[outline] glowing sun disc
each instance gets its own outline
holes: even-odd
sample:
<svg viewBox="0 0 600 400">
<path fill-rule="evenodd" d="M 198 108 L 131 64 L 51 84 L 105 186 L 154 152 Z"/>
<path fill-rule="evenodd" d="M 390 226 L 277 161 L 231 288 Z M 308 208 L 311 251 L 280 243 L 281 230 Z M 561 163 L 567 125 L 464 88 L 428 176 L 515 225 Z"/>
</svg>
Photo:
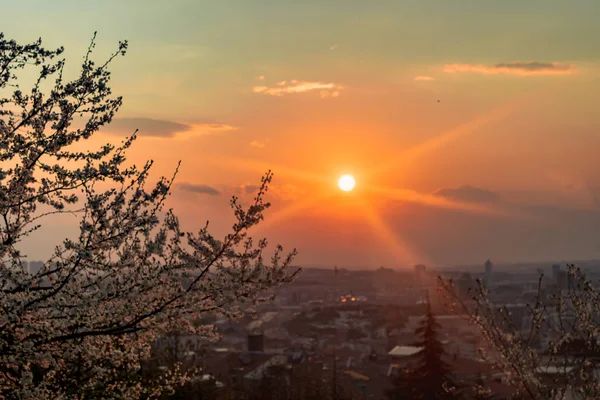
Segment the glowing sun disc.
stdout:
<svg viewBox="0 0 600 400">
<path fill-rule="evenodd" d="M 338 185 L 340 189 L 347 192 L 353 190 L 356 184 L 356 182 L 353 176 L 349 175 L 344 175 L 340 177 L 338 181 Z"/>
</svg>

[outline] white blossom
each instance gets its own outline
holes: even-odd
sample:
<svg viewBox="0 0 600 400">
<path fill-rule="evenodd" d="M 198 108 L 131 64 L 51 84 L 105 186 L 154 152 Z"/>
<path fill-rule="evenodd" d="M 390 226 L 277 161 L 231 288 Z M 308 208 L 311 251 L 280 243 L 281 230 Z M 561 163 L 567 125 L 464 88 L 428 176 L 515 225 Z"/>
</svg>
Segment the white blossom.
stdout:
<svg viewBox="0 0 600 400">
<path fill-rule="evenodd" d="M 106 145 L 85 152 L 72 150 L 71 145 L 89 138 L 103 126 L 110 122 L 122 103 L 121 97 L 112 97 L 108 67 L 113 58 L 126 54 L 127 42 L 120 43 L 117 51 L 104 63 L 96 64 L 91 58 L 94 41 L 86 54 L 79 77 L 72 81 L 63 80 L 62 49 L 45 50 L 40 42 L 21 45 L 0 35 L 0 262 L 0 397 L 26 399 L 53 398 L 150 398 L 171 391 L 189 378 L 189 374 L 177 366 L 148 380 L 141 371 L 150 354 L 151 344 L 171 326 L 207 337 L 216 334 L 210 327 L 192 325 L 190 321 L 208 312 L 218 312 L 230 317 L 239 316 L 237 304 L 267 301 L 266 292 L 276 285 L 291 281 L 295 274 L 289 267 L 295 252 L 285 255 L 279 246 L 270 258 L 265 255 L 266 239 L 255 244 L 248 236 L 248 229 L 260 222 L 268 205 L 263 199 L 273 175 L 269 172 L 263 179 L 260 191 L 248 209 L 244 209 L 235 197 L 231 201 L 235 222 L 230 233 L 219 239 L 211 235 L 205 225 L 196 232 L 183 232 L 173 211 L 163 209 L 174 178 L 162 178 L 154 185 L 148 184 L 152 160 L 140 167 L 125 165 L 127 151 L 136 138 L 135 133 L 119 146 Z M 80 218 L 78 237 L 65 239 L 39 271 L 32 275 L 23 270 L 18 244 L 43 223 L 46 215 L 72 213 Z M 29 90 L 19 86 L 19 72 L 36 69 L 39 78 Z M 42 90 L 53 79 L 50 89 Z M 82 126 L 74 128 L 75 120 Z"/>
</svg>

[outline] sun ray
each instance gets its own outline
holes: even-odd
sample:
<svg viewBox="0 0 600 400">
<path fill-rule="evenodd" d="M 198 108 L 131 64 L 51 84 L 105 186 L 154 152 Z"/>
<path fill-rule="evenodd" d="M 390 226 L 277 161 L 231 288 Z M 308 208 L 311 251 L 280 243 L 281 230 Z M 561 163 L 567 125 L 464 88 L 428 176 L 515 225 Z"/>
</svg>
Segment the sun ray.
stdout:
<svg viewBox="0 0 600 400">
<path fill-rule="evenodd" d="M 322 174 L 317 174 L 293 168 L 286 167 L 282 165 L 275 165 L 261 161 L 228 157 L 220 157 L 208 159 L 209 162 L 227 168 L 232 168 L 246 171 L 250 170 L 255 171 L 260 173 L 264 173 L 269 170 L 273 171 L 278 176 L 283 176 L 314 183 L 323 183 L 330 184 L 330 179 Z"/>
<path fill-rule="evenodd" d="M 393 251 L 394 256 L 398 258 L 400 262 L 407 264 L 408 267 L 419 263 L 427 263 L 429 262 L 423 255 L 417 254 L 415 250 L 410 248 L 398 235 L 394 234 L 384 222 L 380 216 L 376 213 L 371 205 L 364 203 L 364 205 L 360 208 L 365 219 L 371 226 L 380 239 Z"/>
<path fill-rule="evenodd" d="M 376 166 L 371 170 L 367 172 L 367 175 L 372 176 L 386 172 L 395 167 L 399 167 L 403 164 L 407 164 L 413 161 L 420 156 L 427 152 L 432 151 L 448 143 L 475 132 L 485 126 L 502 120 L 522 108 L 531 101 L 533 95 L 529 95 L 516 101 L 512 101 L 499 107 L 493 109 L 488 112 L 447 131 L 443 132 L 439 135 L 421 144 L 411 148 L 389 161 Z"/>
<path fill-rule="evenodd" d="M 288 206 L 277 211 L 269 216 L 265 217 L 265 221 L 258 225 L 255 232 L 260 232 L 276 224 L 280 223 L 304 210 L 308 209 L 322 201 L 326 201 L 332 195 L 326 194 L 307 197 L 295 202 Z"/>
<path fill-rule="evenodd" d="M 393 199 L 423 205 L 477 214 L 499 217 L 521 218 L 525 216 L 513 212 L 492 208 L 486 205 L 480 204 L 475 204 L 452 201 L 443 197 L 419 193 L 415 191 L 406 189 L 395 189 L 383 187 L 369 186 L 366 190 L 372 193 L 385 196 L 389 199 Z"/>
</svg>

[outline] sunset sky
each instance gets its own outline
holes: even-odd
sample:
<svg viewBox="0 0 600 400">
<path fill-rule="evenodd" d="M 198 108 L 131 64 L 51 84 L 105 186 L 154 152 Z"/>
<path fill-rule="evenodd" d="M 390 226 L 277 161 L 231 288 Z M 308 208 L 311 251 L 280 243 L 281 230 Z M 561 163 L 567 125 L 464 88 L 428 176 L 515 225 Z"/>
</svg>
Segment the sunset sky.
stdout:
<svg viewBox="0 0 600 400">
<path fill-rule="evenodd" d="M 140 137 L 129 156 L 134 161 L 155 159 L 155 176 L 171 174 L 180 159 L 182 166 L 170 202 L 188 230 L 195 230 L 210 218 L 217 233 L 224 234 L 232 219 L 227 205 L 231 194 L 240 195 L 247 204 L 262 174 L 270 168 L 276 174 L 268 200 L 274 203 L 257 235 L 299 250 L 298 264 L 357 267 L 472 264 L 490 259 L 499 262 L 570 260 L 600 258 L 600 78 L 600 2 L 596 0 L 449 0 L 352 0 L 86 1 L 22 1 L 3 4 L 0 26 L 6 36 L 24 43 L 42 37 L 48 47 L 66 46 L 67 71 L 74 77 L 94 31 L 98 31 L 96 58 L 102 61 L 124 38 L 130 42 L 129 53 L 112 64 L 114 93 L 124 96 L 124 105 L 114 123 L 89 142 L 119 141 L 139 127 Z M 32 259 L 47 257 L 57 243 L 49 237 L 72 235 L 77 221 L 64 217 L 43 228 L 24 249 Z M 357 179 L 356 189 L 345 194 L 336 187 L 337 178 L 347 172 Z"/>
</svg>

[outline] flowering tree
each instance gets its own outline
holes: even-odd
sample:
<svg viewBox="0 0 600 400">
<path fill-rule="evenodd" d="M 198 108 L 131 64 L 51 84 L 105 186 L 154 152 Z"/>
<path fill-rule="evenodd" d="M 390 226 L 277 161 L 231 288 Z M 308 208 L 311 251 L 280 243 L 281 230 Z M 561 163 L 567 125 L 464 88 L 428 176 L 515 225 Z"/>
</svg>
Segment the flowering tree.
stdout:
<svg viewBox="0 0 600 400">
<path fill-rule="evenodd" d="M 466 291 L 462 291 L 450 280 L 440 280 L 445 293 L 451 301 L 451 305 L 466 313 L 473 324 L 479 327 L 487 340 L 493 347 L 493 354 L 481 352 L 481 356 L 504 372 L 507 381 L 517 388 L 516 399 L 591 399 L 600 398 L 600 346 L 599 342 L 600 322 L 600 295 L 598 290 L 579 268 L 569 264 L 561 282 L 545 282 L 541 275 L 537 291 L 525 308 L 525 312 L 518 315 L 506 305 L 494 304 L 485 284 L 478 280 Z"/>
<path fill-rule="evenodd" d="M 22 45 L 0 34 L 0 262 L 0 397 L 25 399 L 56 398 L 145 398 L 158 396 L 174 386 L 185 383 L 185 373 L 172 369 L 146 382 L 141 366 L 156 338 L 169 327 L 207 337 L 215 334 L 213 326 L 192 324 L 192 320 L 208 312 L 218 312 L 231 317 L 238 315 L 240 302 L 252 304 L 267 300 L 267 290 L 279 284 L 291 281 L 295 275 L 288 267 L 296 251 L 285 255 L 279 245 L 271 258 L 265 260 L 266 239 L 254 244 L 247 231 L 262 220 L 264 210 L 270 205 L 262 200 L 272 177 L 270 171 L 262 180 L 262 185 L 250 208 L 244 209 L 235 197 L 231 201 L 235 222 L 230 233 L 220 240 L 211 235 L 205 225 L 196 233 L 183 232 L 173 211 L 163 209 L 174 178 L 162 178 L 154 185 L 148 184 L 151 160 L 141 167 L 125 165 L 127 151 L 136 138 L 135 133 L 119 146 L 106 145 L 87 151 L 75 151 L 72 144 L 89 138 L 112 119 L 122 103 L 121 97 L 112 97 L 108 67 L 113 58 L 126 54 L 127 43 L 123 41 L 105 63 L 97 64 L 91 59 L 93 40 L 84 59 L 80 75 L 70 82 L 63 78 L 63 49 L 46 50 L 40 41 Z M 18 245 L 43 222 L 48 214 L 75 213 L 80 219 L 78 236 L 62 242 L 38 272 L 32 274 L 23 269 Z M 27 89 L 20 86 L 33 71 L 37 75 Z"/>
</svg>

